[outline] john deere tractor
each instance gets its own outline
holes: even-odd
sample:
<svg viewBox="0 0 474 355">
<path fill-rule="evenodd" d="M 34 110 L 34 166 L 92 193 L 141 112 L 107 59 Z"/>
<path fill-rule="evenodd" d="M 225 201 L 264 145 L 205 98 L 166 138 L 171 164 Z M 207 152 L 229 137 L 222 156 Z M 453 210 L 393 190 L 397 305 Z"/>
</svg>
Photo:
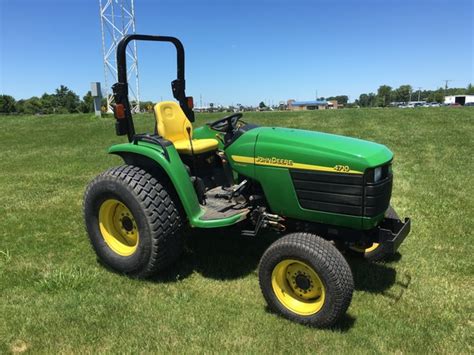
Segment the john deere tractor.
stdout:
<svg viewBox="0 0 474 355">
<path fill-rule="evenodd" d="M 259 281 L 261 290 L 270 309 L 294 321 L 318 327 L 332 327 L 346 311 L 351 301 L 354 285 L 351 269 L 339 249 L 350 251 L 371 260 L 379 260 L 395 252 L 410 230 L 410 219 L 400 220 L 390 205 L 393 178 L 392 169 L 393 154 L 386 146 L 367 141 L 312 131 L 275 127 L 263 127 L 243 121 L 241 113 L 235 113 L 193 130 L 194 116 L 192 98 L 185 95 L 185 80 L 184 51 L 182 43 L 175 37 L 143 35 L 130 35 L 123 38 L 117 48 L 118 83 L 114 83 L 116 134 L 128 136 L 128 143 L 113 145 L 108 152 L 123 157 L 124 165 L 107 170 L 95 178 L 86 189 L 84 200 L 85 223 L 93 248 L 102 262 L 118 272 L 135 277 L 148 277 L 169 267 L 178 259 L 183 248 L 184 237 L 194 228 L 208 229 L 228 227 L 240 228 L 242 234 L 255 239 L 264 230 L 274 231 L 276 241 L 264 252 L 259 265 Z M 155 107 L 155 132 L 140 134 L 135 132 L 128 96 L 126 53 L 127 45 L 133 40 L 170 42 L 177 50 L 177 79 L 171 83 L 174 101 L 159 102 Z M 220 238 L 230 238 L 224 234 Z"/>
</svg>

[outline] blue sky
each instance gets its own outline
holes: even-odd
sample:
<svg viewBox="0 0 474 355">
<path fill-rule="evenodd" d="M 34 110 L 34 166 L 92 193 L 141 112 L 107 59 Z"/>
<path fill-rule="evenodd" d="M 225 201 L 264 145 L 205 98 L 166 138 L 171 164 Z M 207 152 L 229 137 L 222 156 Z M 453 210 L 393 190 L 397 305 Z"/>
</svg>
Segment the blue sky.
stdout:
<svg viewBox="0 0 474 355">
<path fill-rule="evenodd" d="M 299 100 L 313 99 L 317 90 L 318 96 L 346 94 L 353 100 L 364 92 L 375 91 L 381 83 L 396 87 L 403 84 L 432 89 L 443 85 L 442 79 L 452 79 L 450 86 L 463 87 L 474 80 L 474 12 L 472 0 L 449 1 L 441 0 L 327 1 L 305 0 L 283 1 L 245 0 L 241 1 L 177 0 L 135 0 L 137 33 L 172 35 L 181 39 L 186 48 L 187 94 L 194 96 L 197 105 L 201 94 L 205 103 L 234 104 L 238 103 L 255 105 L 262 100 L 275 103 L 292 98 Z M 89 89 L 91 81 L 104 81 L 98 0 L 0 0 L 0 91 L 18 99 L 53 91 L 62 83 L 83 96 Z M 175 58 L 172 49 L 162 44 L 140 44 L 138 50 L 141 86 L 141 99 L 154 101 L 170 98 L 170 81 L 175 78 Z"/>
</svg>

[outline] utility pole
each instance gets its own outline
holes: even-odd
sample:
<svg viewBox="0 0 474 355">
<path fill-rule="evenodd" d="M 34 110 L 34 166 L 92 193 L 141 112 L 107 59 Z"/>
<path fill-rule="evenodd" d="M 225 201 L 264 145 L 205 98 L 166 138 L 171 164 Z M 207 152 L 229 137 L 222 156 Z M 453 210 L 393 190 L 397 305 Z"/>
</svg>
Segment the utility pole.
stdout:
<svg viewBox="0 0 474 355">
<path fill-rule="evenodd" d="M 447 96 L 448 84 L 448 83 L 454 81 L 449 79 L 445 79 L 443 80 L 445 83 L 445 96 Z"/>
<path fill-rule="evenodd" d="M 420 99 L 421 91 L 422 87 L 417 87 L 418 91 L 418 101 L 420 101 Z"/>
</svg>

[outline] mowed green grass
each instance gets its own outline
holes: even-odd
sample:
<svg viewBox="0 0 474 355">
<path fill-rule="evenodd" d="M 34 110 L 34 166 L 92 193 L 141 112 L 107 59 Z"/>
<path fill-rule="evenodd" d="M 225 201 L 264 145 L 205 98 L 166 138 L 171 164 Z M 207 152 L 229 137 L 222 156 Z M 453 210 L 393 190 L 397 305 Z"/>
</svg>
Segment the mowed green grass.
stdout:
<svg viewBox="0 0 474 355">
<path fill-rule="evenodd" d="M 293 323 L 268 312 L 258 286 L 257 268 L 260 256 L 276 236 L 268 233 L 255 238 L 241 237 L 237 231 L 221 230 L 198 231 L 192 235 L 182 259 L 169 271 L 153 280 L 143 281 L 131 279 L 109 271 L 98 263 L 85 234 L 81 205 L 84 189 L 93 177 L 109 167 L 121 164 L 119 158 L 105 154 L 107 147 L 126 139 L 115 136 L 112 118 L 97 119 L 86 115 L 31 117 L 0 117 L 0 352 L 24 351 L 48 353 L 65 352 L 198 352 L 361 353 L 374 352 L 407 353 L 472 353 L 474 340 L 473 191 L 474 109 L 425 108 L 401 110 L 363 109 L 293 113 L 245 113 L 245 119 L 259 124 L 296 127 L 353 136 L 386 144 L 395 153 L 393 203 L 400 215 L 412 217 L 412 231 L 393 260 L 384 264 L 371 264 L 349 258 L 355 281 L 355 292 L 348 313 L 334 330 L 317 330 Z M 137 128 L 152 127 L 152 115 L 136 116 Z M 222 114 L 208 114 L 199 116 L 196 124 L 219 118 Z"/>
</svg>

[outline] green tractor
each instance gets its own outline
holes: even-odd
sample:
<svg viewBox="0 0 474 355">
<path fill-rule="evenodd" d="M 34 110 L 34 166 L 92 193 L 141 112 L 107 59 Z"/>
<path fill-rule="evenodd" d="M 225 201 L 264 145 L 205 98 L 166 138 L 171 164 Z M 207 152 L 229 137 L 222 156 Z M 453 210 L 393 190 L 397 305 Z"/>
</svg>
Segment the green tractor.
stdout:
<svg viewBox="0 0 474 355">
<path fill-rule="evenodd" d="M 130 142 L 111 146 L 108 152 L 122 157 L 126 165 L 109 169 L 95 178 L 86 189 L 84 200 L 85 222 L 92 246 L 102 262 L 116 271 L 135 277 L 148 277 L 160 272 L 175 262 L 182 252 L 185 236 L 193 228 L 207 229 L 229 227 L 240 228 L 243 235 L 255 238 L 262 230 L 270 230 L 280 237 L 264 252 L 259 265 L 259 282 L 262 293 L 271 310 L 291 320 L 316 327 L 331 327 L 344 315 L 351 302 L 354 286 L 351 270 L 340 250 L 351 251 L 371 260 L 379 260 L 395 252 L 410 230 L 410 219 L 400 220 L 390 205 L 392 186 L 392 152 L 383 145 L 357 139 L 311 131 L 274 127 L 262 127 L 242 121 L 242 113 L 236 113 L 193 130 L 194 116 L 192 98 L 185 96 L 184 50 L 180 41 L 173 37 L 142 35 L 130 35 L 123 38 L 117 49 L 118 83 L 114 84 L 116 135 L 127 135 Z M 177 50 L 177 79 L 171 83 L 175 101 L 160 102 L 154 108 L 156 121 L 154 134 L 139 134 L 135 132 L 128 96 L 126 54 L 127 45 L 133 40 L 170 42 Z"/>
</svg>

